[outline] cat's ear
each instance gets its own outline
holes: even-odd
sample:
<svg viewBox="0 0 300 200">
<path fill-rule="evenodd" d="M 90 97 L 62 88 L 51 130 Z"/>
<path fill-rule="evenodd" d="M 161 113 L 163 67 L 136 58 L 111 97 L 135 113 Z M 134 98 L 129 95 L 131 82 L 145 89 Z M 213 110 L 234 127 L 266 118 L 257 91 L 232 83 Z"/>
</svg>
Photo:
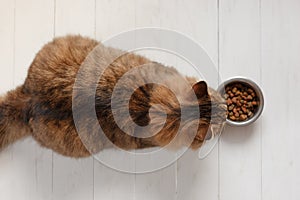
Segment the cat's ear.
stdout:
<svg viewBox="0 0 300 200">
<path fill-rule="evenodd" d="M 208 87 L 206 82 L 204 81 L 200 81 L 196 83 L 192 86 L 192 88 L 198 99 L 204 96 L 208 95 Z"/>
</svg>

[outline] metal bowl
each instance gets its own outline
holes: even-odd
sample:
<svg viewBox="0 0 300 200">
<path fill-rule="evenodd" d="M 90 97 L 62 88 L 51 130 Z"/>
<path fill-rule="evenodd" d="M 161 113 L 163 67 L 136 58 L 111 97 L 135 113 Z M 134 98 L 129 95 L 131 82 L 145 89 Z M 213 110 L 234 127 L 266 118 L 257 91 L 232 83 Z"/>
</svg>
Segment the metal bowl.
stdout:
<svg viewBox="0 0 300 200">
<path fill-rule="evenodd" d="M 236 83 L 241 83 L 239 84 L 250 86 L 255 92 L 259 100 L 259 105 L 257 109 L 252 117 L 244 121 L 233 121 L 227 118 L 226 120 L 227 124 L 234 126 L 244 126 L 249 125 L 256 121 L 260 116 L 262 113 L 264 106 L 264 100 L 263 93 L 261 89 L 256 83 L 249 79 L 244 77 L 233 77 L 223 82 L 218 88 L 217 91 L 223 95 L 225 93 L 225 89 L 227 85 L 230 85 Z"/>
</svg>

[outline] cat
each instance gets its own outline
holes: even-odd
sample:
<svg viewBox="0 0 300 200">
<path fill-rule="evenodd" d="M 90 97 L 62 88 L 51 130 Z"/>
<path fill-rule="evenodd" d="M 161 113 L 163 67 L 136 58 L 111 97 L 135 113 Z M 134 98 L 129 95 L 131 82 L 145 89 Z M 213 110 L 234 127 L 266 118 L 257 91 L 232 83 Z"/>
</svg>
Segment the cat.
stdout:
<svg viewBox="0 0 300 200">
<path fill-rule="evenodd" d="M 147 138 L 140 138 L 124 133 L 115 122 L 111 109 L 111 97 L 113 89 L 120 78 L 128 71 L 145 64 L 150 64 L 156 66 L 151 75 L 166 74 L 164 80 L 178 88 L 179 93 L 190 108 L 200 108 L 200 116 L 193 116 L 185 121 L 185 125 L 180 130 L 186 138 L 190 136 L 189 128 L 196 125 L 198 131 L 192 140 L 191 144 L 180 143 L 180 145 L 187 145 L 193 149 L 198 149 L 204 143 L 210 125 L 217 124 L 223 124 L 226 118 L 226 106 L 222 97 L 214 90 L 208 87 L 205 81 L 198 81 L 192 77 L 186 77 L 190 85 L 189 91 L 183 90 L 181 84 L 176 81 L 176 77 L 180 75 L 175 68 L 163 66 L 159 63 L 153 62 L 142 56 L 131 53 L 126 53 L 114 61 L 104 72 L 98 83 L 95 98 L 95 108 L 99 124 L 91 124 L 88 118 L 84 121 L 85 133 L 87 137 L 91 137 L 93 130 L 100 125 L 110 142 L 98 138 L 89 149 L 83 143 L 76 130 L 72 113 L 72 106 L 76 109 L 76 105 L 72 105 L 72 96 L 76 75 L 81 65 L 92 50 L 96 47 L 100 50 L 102 59 L 110 59 L 112 55 L 122 52 L 120 50 L 108 47 L 93 39 L 76 35 L 70 35 L 56 38 L 44 46 L 37 54 L 30 67 L 24 84 L 9 92 L 0 98 L 0 146 L 1 150 L 18 140 L 27 136 L 32 136 L 41 146 L 49 148 L 62 155 L 77 158 L 86 157 L 103 149 L 110 148 L 114 145 L 123 149 L 137 149 L 153 147 L 162 147 L 169 144 L 179 130 L 180 118 L 180 106 L 173 93 L 167 88 L 161 85 L 151 84 L 142 85 L 133 92 L 129 105 L 130 116 L 135 123 L 141 126 L 147 126 L 150 122 L 160 124 L 164 119 L 159 110 L 150 120 L 149 111 L 151 107 L 155 109 L 155 105 L 162 105 L 167 115 L 165 125 L 157 134 Z M 133 87 L 136 80 L 142 77 L 135 77 L 126 83 L 123 87 Z M 193 93 L 198 98 L 193 102 L 190 97 Z M 90 77 L 86 77 L 86 83 L 88 86 Z M 89 76 L 95 76 L 91 70 Z M 78 96 L 78 102 L 83 97 Z M 124 119 L 126 125 L 128 119 Z M 211 111 L 213 107 L 215 112 Z M 182 138 L 178 140 L 186 140 Z"/>
</svg>

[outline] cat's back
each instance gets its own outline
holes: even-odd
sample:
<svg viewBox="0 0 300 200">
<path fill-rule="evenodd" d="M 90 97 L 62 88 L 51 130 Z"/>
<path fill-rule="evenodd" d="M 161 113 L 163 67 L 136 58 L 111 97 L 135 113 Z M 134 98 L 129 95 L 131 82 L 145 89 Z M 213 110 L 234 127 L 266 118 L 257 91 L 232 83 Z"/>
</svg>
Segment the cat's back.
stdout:
<svg viewBox="0 0 300 200">
<path fill-rule="evenodd" d="M 37 54 L 30 67 L 28 71 L 28 75 L 25 82 L 24 86 L 27 91 L 37 93 L 42 93 L 53 94 L 59 89 L 65 88 L 64 91 L 68 91 L 69 87 L 73 86 L 76 74 L 80 66 L 87 56 L 99 43 L 95 40 L 77 35 L 78 36 L 68 36 L 55 38 L 52 42 L 50 42 L 43 47 Z"/>
</svg>

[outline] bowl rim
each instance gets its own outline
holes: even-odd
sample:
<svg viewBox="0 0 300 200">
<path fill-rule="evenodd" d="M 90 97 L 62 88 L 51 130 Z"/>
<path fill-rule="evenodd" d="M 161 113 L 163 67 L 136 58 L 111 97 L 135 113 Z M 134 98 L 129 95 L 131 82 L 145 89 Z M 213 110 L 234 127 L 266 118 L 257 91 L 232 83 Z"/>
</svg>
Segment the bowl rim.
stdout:
<svg viewBox="0 0 300 200">
<path fill-rule="evenodd" d="M 218 87 L 217 91 L 222 94 L 225 90 L 226 85 L 228 85 L 235 82 L 240 82 L 246 84 L 247 84 L 255 90 L 255 92 L 258 96 L 260 104 L 259 105 L 258 109 L 255 113 L 254 116 L 249 119 L 245 121 L 233 121 L 229 119 L 226 116 L 226 123 L 232 126 L 246 126 L 251 124 L 255 122 L 261 115 L 263 111 L 264 107 L 264 97 L 262 89 L 259 86 L 259 85 L 250 79 L 242 76 L 236 76 L 229 78 L 222 82 Z"/>
</svg>

